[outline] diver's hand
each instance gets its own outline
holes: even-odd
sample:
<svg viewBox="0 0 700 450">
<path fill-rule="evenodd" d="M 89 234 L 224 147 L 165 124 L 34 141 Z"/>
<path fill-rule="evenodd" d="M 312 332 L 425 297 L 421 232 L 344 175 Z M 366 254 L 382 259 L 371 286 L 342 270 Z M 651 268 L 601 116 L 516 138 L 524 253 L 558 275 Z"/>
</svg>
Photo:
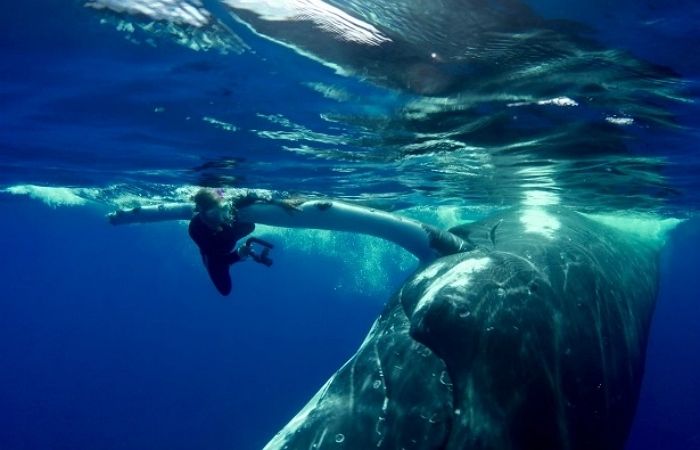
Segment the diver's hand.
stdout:
<svg viewBox="0 0 700 450">
<path fill-rule="evenodd" d="M 241 260 L 243 260 L 250 256 L 250 251 L 249 247 L 245 245 L 242 245 L 237 248 L 236 252 Z"/>
</svg>

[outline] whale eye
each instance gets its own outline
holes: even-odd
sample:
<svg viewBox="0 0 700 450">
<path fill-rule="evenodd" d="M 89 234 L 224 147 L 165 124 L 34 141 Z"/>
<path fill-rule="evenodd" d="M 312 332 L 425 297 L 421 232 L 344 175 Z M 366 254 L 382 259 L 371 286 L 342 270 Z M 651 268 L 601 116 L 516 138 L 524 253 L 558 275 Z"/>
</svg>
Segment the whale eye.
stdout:
<svg viewBox="0 0 700 450">
<path fill-rule="evenodd" d="M 536 282 L 532 281 L 529 285 L 528 287 L 531 293 L 534 293 L 538 291 L 538 286 Z"/>
</svg>

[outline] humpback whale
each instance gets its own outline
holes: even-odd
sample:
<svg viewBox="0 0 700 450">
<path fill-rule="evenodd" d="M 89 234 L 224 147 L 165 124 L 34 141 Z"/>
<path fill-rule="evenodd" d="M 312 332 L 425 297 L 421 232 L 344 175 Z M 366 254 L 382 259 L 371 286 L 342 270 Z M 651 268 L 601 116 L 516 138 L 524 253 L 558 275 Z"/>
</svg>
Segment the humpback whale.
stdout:
<svg viewBox="0 0 700 450">
<path fill-rule="evenodd" d="M 293 420 L 266 446 L 265 450 L 306 448 L 461 449 L 517 449 L 521 450 L 572 449 L 622 449 L 632 422 L 642 378 L 647 337 L 657 289 L 657 264 L 654 248 L 564 208 L 507 211 L 477 223 L 451 230 L 474 244 L 473 250 L 442 257 L 415 273 L 391 299 L 355 355 L 321 389 Z M 492 231 L 498 235 L 498 245 L 493 248 Z"/>
<path fill-rule="evenodd" d="M 412 0 L 401 0 L 388 7 L 382 2 L 370 1 L 358 2 L 340 2 L 317 0 L 270 1 L 222 0 L 224 7 L 241 23 L 260 36 L 290 48 L 335 69 L 338 73 L 354 75 L 390 87 L 423 95 L 442 95 L 463 89 L 468 83 L 465 75 L 471 75 L 475 68 L 502 64 L 504 59 L 514 60 L 533 53 L 530 45 L 523 45 L 523 41 L 534 41 L 531 30 L 545 22 L 533 13 L 528 6 L 518 0 L 501 0 L 490 2 L 467 0 L 443 0 L 429 4 Z M 518 39 L 509 40 L 506 36 L 518 34 Z"/>
<path fill-rule="evenodd" d="M 308 200 L 291 207 L 272 202 L 258 201 L 239 208 L 246 219 L 281 226 L 345 229 L 392 239 L 419 257 L 422 266 L 394 294 L 354 356 L 335 373 L 299 413 L 266 445 L 265 450 L 300 449 L 345 449 L 538 450 L 622 450 L 634 416 L 643 373 L 648 331 L 657 293 L 657 247 L 560 206 L 515 208 L 496 213 L 480 221 L 437 233 L 429 226 L 383 212 L 333 201 Z M 113 224 L 191 217 L 191 204 L 180 204 L 120 212 L 109 216 Z"/>
</svg>

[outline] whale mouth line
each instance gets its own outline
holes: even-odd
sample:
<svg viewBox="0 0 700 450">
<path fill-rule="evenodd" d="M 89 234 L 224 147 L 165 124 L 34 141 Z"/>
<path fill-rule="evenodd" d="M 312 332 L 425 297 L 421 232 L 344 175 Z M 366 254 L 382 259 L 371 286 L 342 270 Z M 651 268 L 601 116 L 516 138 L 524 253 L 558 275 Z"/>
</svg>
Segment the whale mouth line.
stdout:
<svg viewBox="0 0 700 450">
<path fill-rule="evenodd" d="M 456 419 L 456 416 L 460 414 L 460 410 L 456 408 L 457 402 L 457 391 L 455 387 L 454 377 L 452 371 L 444 358 L 439 355 L 428 343 L 424 342 L 416 336 L 411 325 L 411 316 L 408 311 L 406 303 L 403 300 L 404 286 L 399 290 L 398 297 L 398 302 L 401 311 L 409 325 L 408 336 L 412 342 L 421 346 L 427 350 L 429 354 L 441 363 L 444 369 L 439 376 L 439 381 L 442 385 L 446 386 L 451 394 L 451 403 L 450 414 L 446 417 L 445 426 L 446 427 L 444 445 L 448 442 L 452 433 L 454 423 Z"/>
</svg>

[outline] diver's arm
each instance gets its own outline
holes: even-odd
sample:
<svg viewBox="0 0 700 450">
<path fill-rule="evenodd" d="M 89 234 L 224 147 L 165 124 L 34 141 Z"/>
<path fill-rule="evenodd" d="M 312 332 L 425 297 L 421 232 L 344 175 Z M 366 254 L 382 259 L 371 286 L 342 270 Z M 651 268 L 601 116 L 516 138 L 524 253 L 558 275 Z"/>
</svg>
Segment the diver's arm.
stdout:
<svg viewBox="0 0 700 450">
<path fill-rule="evenodd" d="M 235 249 L 228 255 L 227 260 L 228 264 L 231 265 L 235 263 L 239 262 L 247 258 L 248 254 L 247 250 L 246 250 L 245 246 L 241 246 Z"/>
</svg>

